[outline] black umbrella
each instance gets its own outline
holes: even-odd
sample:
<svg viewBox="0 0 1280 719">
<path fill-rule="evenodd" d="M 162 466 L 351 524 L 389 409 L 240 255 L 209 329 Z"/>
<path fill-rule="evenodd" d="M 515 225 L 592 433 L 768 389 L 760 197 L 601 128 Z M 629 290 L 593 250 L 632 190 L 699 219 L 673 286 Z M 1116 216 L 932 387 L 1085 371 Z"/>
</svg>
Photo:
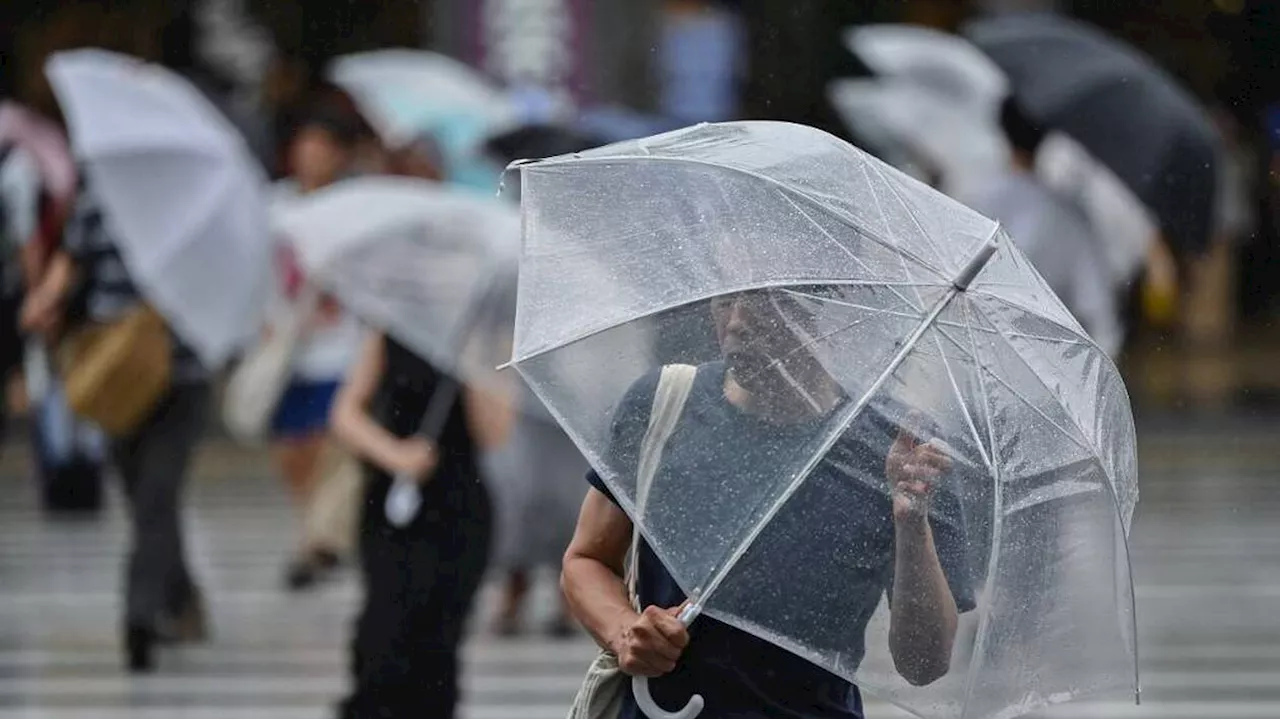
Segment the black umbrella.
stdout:
<svg viewBox="0 0 1280 719">
<path fill-rule="evenodd" d="M 971 22 L 963 33 L 1004 69 L 1021 104 L 1038 122 L 1072 136 L 1127 184 L 1158 218 L 1168 243 L 1184 252 L 1197 253 L 1206 247 L 1211 236 L 1215 201 L 1219 139 L 1207 113 L 1176 81 L 1143 54 L 1087 25 L 1057 15 L 1032 13 L 1007 15 Z"/>
<path fill-rule="evenodd" d="M 583 151 L 607 143 L 600 138 L 555 124 L 530 124 L 490 137 L 485 143 L 485 151 L 506 163 L 521 159 L 538 159 Z"/>
</svg>

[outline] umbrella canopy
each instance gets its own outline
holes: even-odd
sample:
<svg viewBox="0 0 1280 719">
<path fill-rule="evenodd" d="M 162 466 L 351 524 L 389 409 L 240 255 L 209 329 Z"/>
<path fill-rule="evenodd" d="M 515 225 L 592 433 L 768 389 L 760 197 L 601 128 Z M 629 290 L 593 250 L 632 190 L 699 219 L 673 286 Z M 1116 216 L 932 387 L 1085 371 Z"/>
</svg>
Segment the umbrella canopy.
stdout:
<svg viewBox="0 0 1280 719">
<path fill-rule="evenodd" d="M 521 166 L 524 228 L 513 364 L 581 449 L 690 602 L 681 619 L 725 623 L 926 717 L 1010 716 L 1088 692 L 1136 687 L 1135 636 L 1126 536 L 1137 496 L 1134 428 L 1121 377 L 996 224 L 822 131 L 786 123 L 749 122 L 701 126 Z M 899 608 L 916 602 L 913 588 L 895 583 L 892 496 L 899 484 L 890 447 L 930 441 L 952 460 L 937 481 L 929 515 L 944 576 L 972 644 L 959 642 L 942 677 L 920 687 L 905 678 L 914 660 L 895 650 L 888 591 Z M 689 396 L 657 457 L 648 436 L 664 385 L 659 367 L 697 366 Z M 664 715 L 646 702 L 648 682 L 638 681 L 637 698 L 650 716 Z M 595 279 L 602 271 L 613 291 L 601 292 Z M 582 375 L 604 364 L 611 372 Z"/>
<path fill-rule="evenodd" d="M 464 64 L 443 55 L 426 51 L 393 49 L 361 53 L 337 58 L 329 68 L 330 79 L 354 97 L 388 144 L 394 146 L 405 145 L 426 132 L 437 139 L 445 153 L 448 179 L 453 183 L 491 191 L 496 188 L 499 169 L 485 163 L 480 146 L 488 135 L 512 128 L 517 124 L 519 115 L 516 103 L 485 76 Z"/>
<path fill-rule="evenodd" d="M 846 46 L 878 75 L 909 82 L 946 98 L 958 109 L 994 123 L 999 102 L 1008 94 L 1008 81 L 1003 71 L 990 59 L 970 43 L 955 35 L 920 26 L 893 24 L 859 26 L 847 29 L 844 36 Z"/>
<path fill-rule="evenodd" d="M 903 80 L 847 79 L 833 82 L 829 91 L 831 102 L 843 121 L 863 138 L 890 147 L 904 147 L 910 150 L 903 155 L 922 157 L 941 172 L 945 192 L 956 197 L 965 197 L 1007 166 L 1008 154 L 1007 143 L 993 124 L 973 114 L 948 97 L 922 86 Z"/>
<path fill-rule="evenodd" d="M 1120 177 L 1158 218 L 1165 235 L 1175 248 L 1193 253 L 1203 250 L 1211 238 L 1220 143 L 1208 115 L 1179 84 L 1150 60 L 1133 49 L 1077 21 L 1050 14 L 1015 14 L 976 21 L 965 28 L 965 34 L 1009 74 L 1013 90 L 1028 112 L 1049 127 L 1072 136 Z"/>
<path fill-rule="evenodd" d="M 345 306 L 456 378 L 488 384 L 496 383 L 495 368 L 509 356 L 513 323 L 515 275 L 520 230 L 518 212 L 504 204 L 422 180 L 394 177 L 372 177 L 347 180 L 325 189 L 278 205 L 272 219 L 274 228 L 294 246 L 306 273 L 333 292 Z"/>
<path fill-rule="evenodd" d="M 347 180 L 322 191 L 281 205 L 272 217 L 275 228 L 293 244 L 307 273 L 335 293 L 344 305 L 453 377 L 436 389 L 419 431 L 435 438 L 457 396 L 459 382 L 465 382 L 515 403 L 515 388 L 494 370 L 510 353 L 519 233 L 519 214 L 504 204 L 418 179 L 384 177 Z M 387 518 L 396 526 L 406 526 L 422 506 L 420 484 L 411 477 L 398 477 L 386 499 Z"/>
<path fill-rule="evenodd" d="M 269 288 L 272 246 L 269 233 L 266 178 L 238 131 L 196 88 L 163 68 L 102 50 L 80 50 L 55 54 L 45 68 L 69 126 L 71 142 L 103 204 L 132 280 L 209 367 L 218 367 L 244 341 L 258 333 Z"/>
</svg>

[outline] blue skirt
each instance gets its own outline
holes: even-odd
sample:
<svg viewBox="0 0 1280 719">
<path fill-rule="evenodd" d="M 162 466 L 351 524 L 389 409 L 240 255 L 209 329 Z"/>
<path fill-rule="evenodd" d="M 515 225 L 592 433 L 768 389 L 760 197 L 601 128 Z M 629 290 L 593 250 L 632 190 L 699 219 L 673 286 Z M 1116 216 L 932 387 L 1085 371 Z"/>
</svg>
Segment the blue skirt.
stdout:
<svg viewBox="0 0 1280 719">
<path fill-rule="evenodd" d="M 271 423 L 272 435 L 278 438 L 298 438 L 323 432 L 327 428 L 330 409 L 340 384 L 338 381 L 294 381 L 285 391 L 278 404 Z"/>
</svg>

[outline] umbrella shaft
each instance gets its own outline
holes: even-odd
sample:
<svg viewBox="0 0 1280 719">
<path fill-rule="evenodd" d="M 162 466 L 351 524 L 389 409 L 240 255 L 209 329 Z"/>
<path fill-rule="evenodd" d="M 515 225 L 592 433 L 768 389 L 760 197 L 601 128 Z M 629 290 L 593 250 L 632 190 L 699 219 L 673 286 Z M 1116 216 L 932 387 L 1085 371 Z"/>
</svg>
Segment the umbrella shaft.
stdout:
<svg viewBox="0 0 1280 719">
<path fill-rule="evenodd" d="M 435 441 L 439 439 L 440 435 L 458 397 L 460 386 L 457 380 L 450 376 L 444 376 L 430 398 L 427 409 L 418 430 L 417 434 Z"/>
<path fill-rule="evenodd" d="M 678 620 L 686 627 L 690 626 L 695 619 L 702 613 L 702 607 L 700 601 L 694 601 L 685 605 L 678 616 Z"/>
</svg>

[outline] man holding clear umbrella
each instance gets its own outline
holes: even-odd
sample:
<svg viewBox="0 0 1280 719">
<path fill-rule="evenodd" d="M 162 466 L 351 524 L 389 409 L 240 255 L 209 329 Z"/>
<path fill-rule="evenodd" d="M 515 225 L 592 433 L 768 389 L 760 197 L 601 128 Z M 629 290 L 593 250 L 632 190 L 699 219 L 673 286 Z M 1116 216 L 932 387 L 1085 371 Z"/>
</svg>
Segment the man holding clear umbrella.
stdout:
<svg viewBox="0 0 1280 719">
<path fill-rule="evenodd" d="M 563 586 L 578 617 L 601 645 L 612 649 L 627 674 L 666 678 L 652 685 L 660 706 L 680 705 L 696 690 L 706 698 L 709 716 L 762 717 L 861 717 L 861 697 L 852 685 L 773 645 L 721 622 L 704 619 L 694 643 L 677 616 L 686 597 L 647 544 L 639 551 L 637 573 L 641 612 L 633 611 L 621 575 L 632 532 L 630 520 L 594 471 L 577 530 L 564 562 Z M 885 592 L 892 608 L 889 646 L 898 671 L 910 684 L 927 685 L 947 674 L 960 611 L 972 609 L 973 599 L 965 565 L 965 538 L 955 496 L 932 493 L 935 482 L 952 464 L 943 450 L 880 416 L 858 428 L 877 430 L 847 441 L 814 471 L 818 480 L 866 488 L 860 506 L 850 508 L 849 521 L 862 527 L 863 543 L 878 546 L 892 535 L 892 557 L 885 576 L 870 572 L 858 597 L 847 596 L 849 631 L 862 632 Z M 711 300 L 710 309 L 723 360 L 702 365 L 693 378 L 684 412 L 699 419 L 690 427 L 715 433 L 715 440 L 681 436 L 679 446 L 715 447 L 710 458 L 673 448 L 664 458 L 663 474 L 683 482 L 716 481 L 713 476 L 750 476 L 752 463 L 797 442 L 809 426 L 844 403 L 843 390 L 806 348 L 805 340 L 815 334 L 804 301 L 785 291 L 745 292 Z M 662 381 L 653 373 L 638 382 L 622 400 L 614 415 L 612 453 L 624 464 L 637 464 L 652 402 L 655 414 Z M 887 477 L 892 501 L 872 488 L 882 483 L 864 477 Z M 639 717 L 635 704 L 627 701 L 622 717 Z"/>
<path fill-rule="evenodd" d="M 852 685 L 929 719 L 1012 715 L 1089 692 L 1136 686 L 1135 644 L 1124 538 L 1137 496 L 1132 419 L 1117 372 L 997 223 L 904 176 L 827 133 L 788 123 L 744 122 L 702 126 L 520 165 L 524 229 L 512 364 L 582 449 L 606 490 L 591 493 L 563 575 L 577 614 L 614 653 L 601 651 L 584 681 L 575 708 L 632 700 L 651 719 L 690 719 L 706 708 L 709 717 L 858 716 Z M 1072 546 L 1084 547 L 1090 580 L 1060 562 L 1054 547 L 1000 523 L 1011 514 L 1065 496 L 1080 497 L 1100 529 L 1079 524 Z M 638 606 L 631 610 L 620 578 L 629 525 L 638 533 Z M 600 294 L 575 281 L 601 265 L 624 292 Z M 648 651 L 641 670 L 667 677 L 621 676 L 638 644 Z M 973 652 L 955 642 L 960 626 L 981 623 Z M 638 372 L 616 370 L 619 359 L 649 359 Z M 980 561 L 988 568 L 980 594 L 970 574 Z M 679 605 L 673 619 L 691 630 L 687 636 L 658 615 Z M 994 541 L 968 531 L 991 518 Z M 1022 611 L 1044 596 L 1054 598 L 1047 612 Z M 716 319 L 715 333 L 696 329 L 708 314 Z M 980 497 L 976 483 L 993 488 L 991 502 Z"/>
</svg>

